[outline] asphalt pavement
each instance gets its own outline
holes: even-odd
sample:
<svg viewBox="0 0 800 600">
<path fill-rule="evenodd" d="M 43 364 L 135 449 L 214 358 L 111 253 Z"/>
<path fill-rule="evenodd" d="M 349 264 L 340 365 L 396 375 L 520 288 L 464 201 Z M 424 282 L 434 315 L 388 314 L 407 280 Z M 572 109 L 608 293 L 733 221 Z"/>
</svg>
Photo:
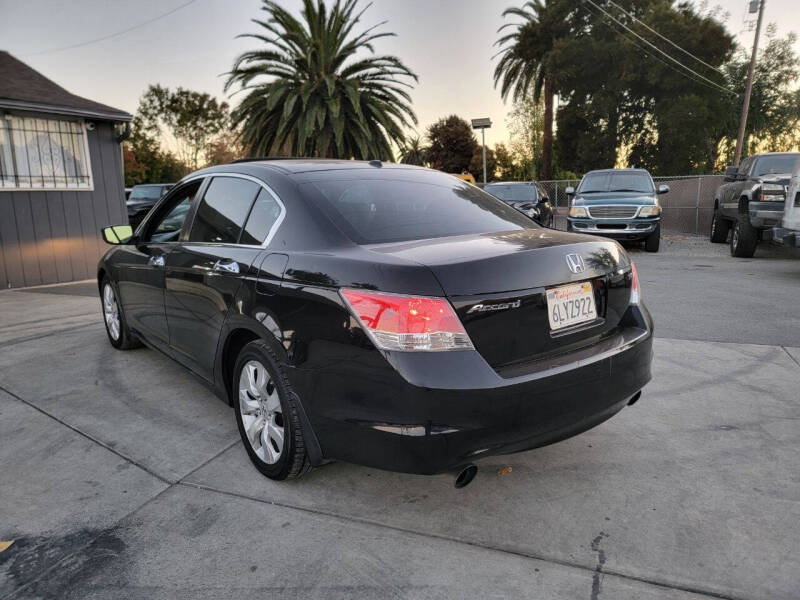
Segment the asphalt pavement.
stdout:
<svg viewBox="0 0 800 600">
<path fill-rule="evenodd" d="M 595 429 L 564 442 L 530 452 L 480 460 L 478 477 L 466 488 L 456 491 L 449 476 L 428 477 L 394 474 L 336 462 L 315 470 L 299 481 L 276 483 L 261 477 L 250 464 L 239 441 L 232 411 L 182 368 L 152 350 L 114 351 L 104 335 L 98 298 L 88 296 L 92 284 L 0 293 L 0 598 L 338 598 L 754 599 L 800 598 L 800 427 L 800 322 L 797 308 L 800 262 L 779 249 L 765 248 L 750 261 L 728 257 L 726 248 L 688 236 L 665 236 L 660 254 L 630 249 L 641 275 L 644 298 L 656 320 L 654 378 L 639 402 Z"/>
</svg>

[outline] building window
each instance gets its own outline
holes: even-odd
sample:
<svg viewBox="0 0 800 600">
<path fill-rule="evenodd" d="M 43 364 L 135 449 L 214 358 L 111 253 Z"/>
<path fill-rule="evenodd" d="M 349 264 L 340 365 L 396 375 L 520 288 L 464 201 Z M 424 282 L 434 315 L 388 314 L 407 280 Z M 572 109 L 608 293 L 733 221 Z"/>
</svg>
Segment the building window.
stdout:
<svg viewBox="0 0 800 600">
<path fill-rule="evenodd" d="M 0 119 L 0 189 L 93 189 L 86 131 L 83 121 L 48 119 L 8 115 Z"/>
</svg>

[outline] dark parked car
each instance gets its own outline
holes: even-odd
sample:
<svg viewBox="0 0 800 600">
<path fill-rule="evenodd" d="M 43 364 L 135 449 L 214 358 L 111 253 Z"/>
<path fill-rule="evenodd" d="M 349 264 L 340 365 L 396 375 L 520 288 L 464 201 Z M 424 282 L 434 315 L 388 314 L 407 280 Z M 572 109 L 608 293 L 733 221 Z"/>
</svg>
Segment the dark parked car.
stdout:
<svg viewBox="0 0 800 600">
<path fill-rule="evenodd" d="M 728 167 L 725 174 L 725 182 L 716 191 L 710 236 L 713 243 L 726 243 L 730 232 L 730 247 L 732 255 L 738 257 L 752 257 L 759 242 L 763 237 L 765 231 L 781 225 L 787 189 L 795 163 L 800 157 L 800 153 L 770 153 L 751 156 L 743 160 L 738 168 Z"/>
<path fill-rule="evenodd" d="M 553 227 L 554 221 L 554 212 L 546 191 L 537 182 L 493 182 L 483 186 L 483 190 L 493 195 L 542 225 L 546 227 Z"/>
<path fill-rule="evenodd" d="M 129 221 L 132 227 L 136 227 L 164 194 L 172 188 L 174 184 L 140 184 L 134 186 L 127 197 L 126 204 Z"/>
<path fill-rule="evenodd" d="M 129 225 L 103 229 L 105 240 L 115 245 L 99 262 L 97 275 L 108 336 L 113 347 L 127 349 L 142 341 L 188 367 L 234 408 L 244 446 L 257 469 L 272 479 L 294 477 L 331 459 L 409 473 L 458 472 L 457 485 L 467 484 L 475 472 L 474 460 L 489 455 L 522 451 L 565 439 L 597 425 L 636 400 L 650 378 L 652 322 L 641 301 L 636 269 L 617 242 L 545 229 L 480 189 L 435 170 L 371 162 L 296 159 L 246 162 L 204 169 L 183 179 L 156 206 L 134 233 Z"/>
<path fill-rule="evenodd" d="M 567 195 L 573 198 L 568 215 L 567 230 L 611 237 L 618 240 L 644 241 L 647 252 L 657 252 L 660 245 L 661 208 L 656 195 L 669 192 L 669 187 L 665 185 L 655 186 L 649 172 L 643 169 L 609 169 L 592 171 L 583 176 L 577 190 L 569 186 L 566 190 Z"/>
</svg>

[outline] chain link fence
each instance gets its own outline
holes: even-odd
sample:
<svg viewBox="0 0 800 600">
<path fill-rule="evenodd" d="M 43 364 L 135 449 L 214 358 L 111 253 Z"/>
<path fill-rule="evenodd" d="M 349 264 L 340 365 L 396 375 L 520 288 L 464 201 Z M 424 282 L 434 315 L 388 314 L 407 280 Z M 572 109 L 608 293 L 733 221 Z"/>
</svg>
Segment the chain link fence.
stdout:
<svg viewBox="0 0 800 600">
<path fill-rule="evenodd" d="M 714 204 L 714 194 L 723 181 L 723 175 L 703 175 L 701 176 L 662 176 L 653 178 L 656 185 L 668 185 L 670 189 L 669 193 L 658 196 L 662 208 L 662 230 L 684 233 L 704 233 L 709 230 Z M 547 190 L 551 202 L 556 210 L 556 224 L 559 229 L 566 229 L 566 217 L 569 207 L 569 201 L 565 191 L 568 186 L 576 187 L 581 180 L 552 180 L 538 182 Z"/>
</svg>

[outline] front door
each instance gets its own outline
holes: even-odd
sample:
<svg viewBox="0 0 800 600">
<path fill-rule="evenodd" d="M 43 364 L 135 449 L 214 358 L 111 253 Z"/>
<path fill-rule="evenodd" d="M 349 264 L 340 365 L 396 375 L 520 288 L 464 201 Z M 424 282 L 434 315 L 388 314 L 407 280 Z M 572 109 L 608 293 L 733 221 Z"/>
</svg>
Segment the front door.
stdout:
<svg viewBox="0 0 800 600">
<path fill-rule="evenodd" d="M 124 313 L 131 329 L 155 345 L 168 345 L 169 337 L 165 309 L 165 270 L 167 258 L 177 245 L 179 236 L 201 182 L 198 180 L 182 186 L 161 203 L 139 233 L 140 240 L 137 244 L 123 247 L 120 256 L 119 293 Z"/>
</svg>

